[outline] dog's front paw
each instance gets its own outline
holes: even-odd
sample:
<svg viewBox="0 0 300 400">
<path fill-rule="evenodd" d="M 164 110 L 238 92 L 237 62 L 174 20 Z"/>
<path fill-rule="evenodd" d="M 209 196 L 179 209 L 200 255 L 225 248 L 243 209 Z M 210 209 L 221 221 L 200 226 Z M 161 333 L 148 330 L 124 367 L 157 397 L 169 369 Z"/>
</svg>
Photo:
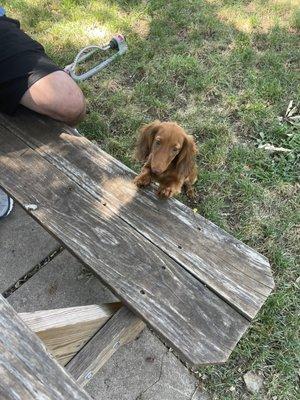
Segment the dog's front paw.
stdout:
<svg viewBox="0 0 300 400">
<path fill-rule="evenodd" d="M 195 189 L 193 187 L 189 187 L 186 191 L 187 197 L 190 199 L 194 199 L 196 194 Z"/>
<path fill-rule="evenodd" d="M 179 192 L 176 188 L 169 186 L 165 187 L 159 187 L 158 192 L 157 190 L 157 195 L 161 198 L 170 198 L 175 195 L 179 193 Z"/>
<path fill-rule="evenodd" d="M 151 176 L 147 174 L 148 175 L 138 175 L 134 180 L 134 184 L 139 187 L 145 187 L 150 185 L 151 181 Z"/>
</svg>

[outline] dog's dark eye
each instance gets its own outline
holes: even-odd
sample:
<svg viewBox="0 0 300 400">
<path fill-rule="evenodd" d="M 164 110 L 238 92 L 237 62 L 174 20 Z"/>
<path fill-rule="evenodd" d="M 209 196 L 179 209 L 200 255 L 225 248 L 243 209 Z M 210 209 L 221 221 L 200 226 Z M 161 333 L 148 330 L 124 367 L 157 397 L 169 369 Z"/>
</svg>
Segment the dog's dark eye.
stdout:
<svg viewBox="0 0 300 400">
<path fill-rule="evenodd" d="M 174 148 L 173 151 L 175 153 L 176 153 L 180 150 L 178 148 Z"/>
<path fill-rule="evenodd" d="M 158 140 L 156 141 L 155 142 L 156 145 L 160 145 L 161 142 Z"/>
</svg>

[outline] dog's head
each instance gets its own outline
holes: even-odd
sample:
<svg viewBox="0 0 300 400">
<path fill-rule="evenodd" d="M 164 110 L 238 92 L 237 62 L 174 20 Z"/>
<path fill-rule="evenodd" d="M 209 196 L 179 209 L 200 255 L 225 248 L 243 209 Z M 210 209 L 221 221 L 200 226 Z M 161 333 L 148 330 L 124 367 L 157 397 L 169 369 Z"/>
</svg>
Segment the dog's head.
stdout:
<svg viewBox="0 0 300 400">
<path fill-rule="evenodd" d="M 159 175 L 166 171 L 174 160 L 174 163 L 173 163 L 179 174 L 186 176 L 189 174 L 194 162 L 194 157 L 197 151 L 197 148 L 193 137 L 189 135 L 177 124 L 173 122 L 166 122 L 154 121 L 153 123 L 146 125 L 141 128 L 136 150 L 136 157 L 139 161 L 148 162 L 149 165 L 153 174 Z"/>
</svg>

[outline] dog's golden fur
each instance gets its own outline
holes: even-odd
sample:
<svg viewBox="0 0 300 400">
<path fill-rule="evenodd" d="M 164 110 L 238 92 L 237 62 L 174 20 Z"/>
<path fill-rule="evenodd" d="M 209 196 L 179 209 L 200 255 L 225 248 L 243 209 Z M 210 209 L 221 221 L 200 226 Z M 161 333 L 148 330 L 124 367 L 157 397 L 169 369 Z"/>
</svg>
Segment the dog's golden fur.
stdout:
<svg viewBox="0 0 300 400">
<path fill-rule="evenodd" d="M 150 185 L 152 180 L 159 182 L 158 196 L 168 198 L 180 193 L 184 184 L 185 185 L 189 196 L 193 196 L 193 190 L 192 186 L 195 182 L 197 178 L 197 170 L 195 160 L 195 156 L 197 152 L 197 147 L 192 136 L 188 135 L 179 125 L 173 122 L 165 122 L 155 121 L 141 128 L 136 148 L 136 158 L 144 164 L 140 174 L 133 180 L 138 187 L 144 187 Z"/>
</svg>

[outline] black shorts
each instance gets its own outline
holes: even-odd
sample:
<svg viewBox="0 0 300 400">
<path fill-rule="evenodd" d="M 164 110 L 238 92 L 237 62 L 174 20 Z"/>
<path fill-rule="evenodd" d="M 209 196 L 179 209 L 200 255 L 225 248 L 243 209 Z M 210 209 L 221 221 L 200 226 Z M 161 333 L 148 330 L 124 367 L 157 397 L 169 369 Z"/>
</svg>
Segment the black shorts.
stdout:
<svg viewBox="0 0 300 400">
<path fill-rule="evenodd" d="M 9 61 L 17 65 L 20 63 L 24 63 L 28 64 L 28 71 L 20 76 L 16 78 L 0 83 L 0 111 L 9 114 L 13 114 L 15 111 L 23 95 L 35 82 L 49 74 L 56 71 L 61 70 L 44 52 L 28 51 L 26 52 L 17 54 Z"/>
<path fill-rule="evenodd" d="M 24 32 L 20 28 L 19 22 L 6 17 L 0 17 L 0 101 L 0 111 L 10 114 L 14 113 L 24 93 L 35 83 L 40 79 L 53 72 L 61 70 L 46 54 L 42 45 L 32 39 Z"/>
</svg>

